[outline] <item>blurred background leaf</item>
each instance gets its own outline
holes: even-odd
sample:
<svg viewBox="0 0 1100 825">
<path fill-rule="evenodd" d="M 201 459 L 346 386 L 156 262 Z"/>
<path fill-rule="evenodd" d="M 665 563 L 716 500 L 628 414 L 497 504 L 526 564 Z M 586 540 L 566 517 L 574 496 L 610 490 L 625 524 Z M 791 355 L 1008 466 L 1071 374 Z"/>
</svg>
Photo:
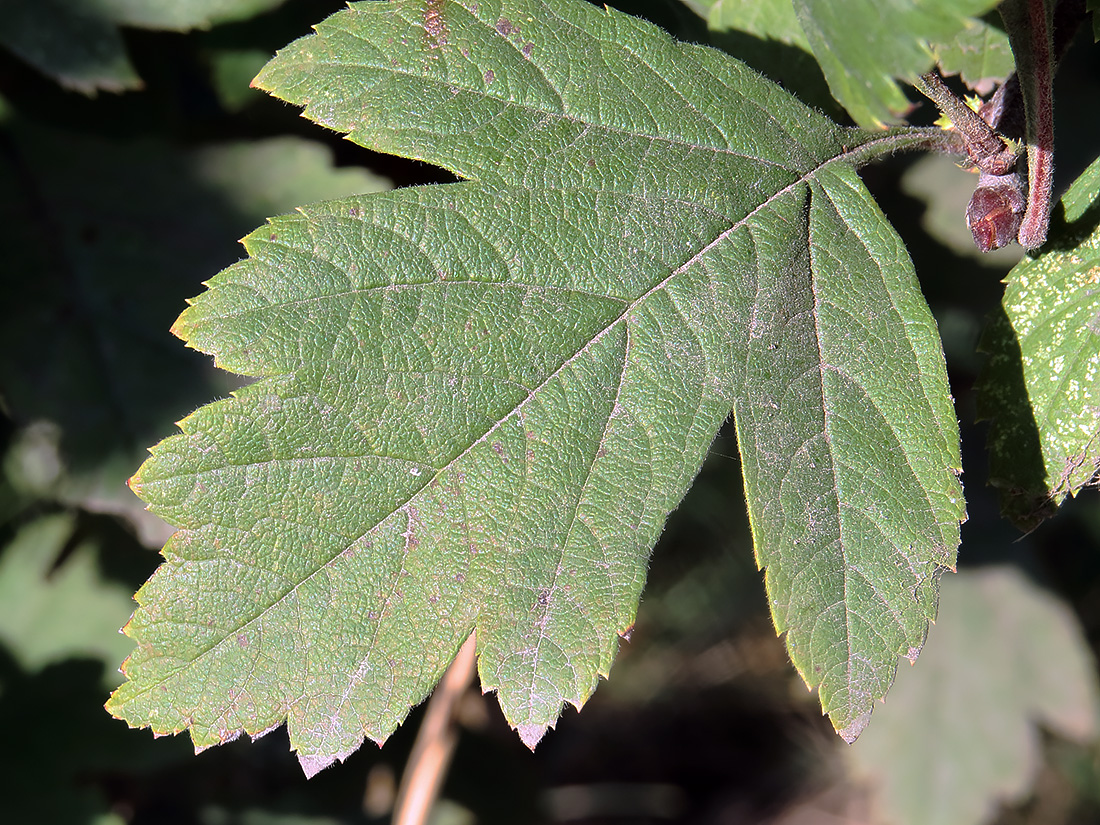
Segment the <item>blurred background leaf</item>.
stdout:
<svg viewBox="0 0 1100 825">
<path fill-rule="evenodd" d="M 293 136 L 185 148 L 157 138 L 114 140 L 62 132 L 12 119 L 7 123 L 0 165 L 0 242 L 8 252 L 9 289 L 0 324 L 0 347 L 33 356 L 3 360 L 0 376 L 10 414 L 19 421 L 52 420 L 61 426 L 63 452 L 77 469 L 95 466 L 119 450 L 130 460 L 200 400 L 227 390 L 226 376 L 215 374 L 205 358 L 180 346 L 167 330 L 203 279 L 240 255 L 236 239 L 267 217 L 313 201 L 386 188 L 387 182 L 360 169 L 334 169 L 328 148 Z"/>
<path fill-rule="evenodd" d="M 0 43 L 31 65 L 66 88 L 92 95 L 99 91 L 120 92 L 141 87 L 141 81 L 127 55 L 121 32 L 111 20 L 82 5 L 62 0 L 0 0 L 0 17 L 5 23 L 0 28 Z"/>
<path fill-rule="evenodd" d="M 885 820 L 905 825 L 988 822 L 995 816 L 1000 804 L 1020 802 L 1032 788 L 1040 761 L 1038 725 L 1061 736 L 1086 743 L 1096 739 L 1100 704 L 1095 662 L 1071 612 L 1058 598 L 1037 588 L 1013 568 L 991 567 L 947 577 L 941 582 L 940 614 L 926 644 L 918 666 L 901 668 L 890 696 L 863 737 L 849 749 L 857 771 L 876 784 Z"/>
<path fill-rule="evenodd" d="M 118 93 L 140 88 L 142 82 L 130 60 L 120 26 L 176 30 L 208 27 L 215 23 L 244 19 L 280 5 L 284 0 L 0 0 L 0 43 L 29 64 L 64 87 L 91 96 L 101 91 Z"/>
<path fill-rule="evenodd" d="M 53 514 L 24 525 L 0 558 L 0 642 L 6 646 L 25 672 L 31 673 L 70 657 L 95 658 L 113 669 L 119 656 L 128 656 L 130 647 L 117 631 L 132 610 L 131 595 L 124 586 L 101 576 L 97 567 L 95 549 L 74 533 L 74 517 L 66 514 Z"/>
<path fill-rule="evenodd" d="M 243 255 L 236 241 L 270 213 L 239 215 L 193 159 L 206 151 L 223 159 L 234 145 L 305 136 L 310 146 L 325 145 L 337 172 L 362 163 L 405 185 L 449 178 L 424 166 L 368 153 L 302 121 L 290 108 L 246 87 L 255 65 L 344 5 L 343 0 L 290 0 L 265 15 L 185 33 L 126 28 L 122 33 L 133 71 L 146 82 L 143 91 L 92 99 L 65 90 L 0 48 L 0 199 L 6 224 L 25 201 L 24 183 L 13 183 L 14 168 L 27 168 L 22 147 L 45 133 L 54 148 L 29 175 L 37 188 L 42 165 L 79 171 L 99 162 L 91 157 L 82 164 L 66 154 L 115 143 L 101 196 L 72 177 L 45 188 L 64 201 L 70 192 L 86 203 L 80 211 L 58 213 L 73 220 L 100 197 L 107 206 L 91 215 L 100 232 L 124 248 L 99 254 L 99 260 L 127 260 L 126 247 L 146 242 L 155 260 L 193 254 L 190 274 L 171 262 L 141 268 L 113 292 L 137 291 L 117 304 L 149 303 L 164 321 L 138 324 L 165 360 L 149 359 L 160 370 L 175 371 L 180 383 L 161 419 L 143 414 L 125 437 L 107 432 L 110 446 L 89 443 L 79 419 L 70 435 L 56 422 L 83 418 L 103 422 L 103 391 L 86 395 L 63 386 L 84 379 L 62 360 L 40 360 L 34 342 L 52 335 L 74 338 L 80 328 L 57 307 L 73 300 L 62 290 L 51 303 L 31 277 L 44 277 L 43 261 L 75 231 L 22 234 L 4 226 L 5 321 L 19 315 L 17 300 L 47 319 L 32 338 L 7 339 L 0 379 L 0 568 L 19 535 L 30 570 L 29 537 L 38 536 L 34 564 L 64 574 L 68 559 L 76 560 L 84 590 L 102 609 L 106 646 L 129 643 L 118 634 L 111 606 L 120 592 L 132 593 L 154 568 L 165 525 L 154 518 L 135 536 L 130 518 L 142 511 L 123 485 L 150 443 L 172 430 L 172 421 L 233 387 L 167 332 L 186 299 L 201 291 L 201 282 Z M 844 752 L 774 636 L 747 533 L 736 445 L 727 432 L 685 501 L 673 515 L 653 558 L 633 640 L 623 645 L 611 675 L 581 714 L 569 713 L 533 756 L 518 744 L 492 706 L 471 695 L 459 748 L 444 794 L 450 809 L 485 824 L 616 822 L 820 825 L 831 821 L 869 823 L 870 788 L 850 775 Z M 186 740 L 153 738 L 109 718 L 102 708 L 118 661 L 89 642 L 78 621 L 50 641 L 57 653 L 35 670 L 0 642 L 0 822 L 252 825 L 300 821 L 387 822 L 393 780 L 401 771 L 420 713 L 383 750 L 366 749 L 306 784 L 281 731 L 195 756 Z M 996 263 L 972 254 L 962 217 L 974 178 L 941 158 L 944 177 L 935 182 L 919 157 L 891 159 L 861 172 L 912 253 L 943 336 L 962 429 L 969 522 L 963 527 L 962 565 L 995 561 L 1027 569 L 1071 606 L 1091 648 L 1100 641 L 1100 496 L 1087 489 L 1023 541 L 1000 517 L 996 494 L 985 485 L 984 424 L 975 424 L 973 385 L 982 359 L 974 347 L 985 316 L 1000 304 L 1001 279 L 1014 261 Z M 1088 825 L 1100 821 L 1100 748 L 1042 734 L 1034 753 L 1038 768 L 1028 799 L 999 809 L 997 825 Z M 1085 30 L 1056 78 L 1060 185 L 1064 189 L 1096 156 L 1100 117 L 1100 51 Z M 799 57 L 783 41 L 741 32 L 711 33 L 680 1 L 615 4 L 656 19 L 684 38 L 718 44 L 770 75 Z M 140 209 L 127 212 L 126 197 L 143 198 L 141 177 L 158 155 L 168 165 L 180 163 L 176 197 L 189 197 L 207 219 L 191 216 L 187 241 L 143 237 Z M 22 395 L 24 408 L 13 407 L 7 376 L 50 389 L 51 403 Z M 818 106 L 838 110 L 817 67 Z M 942 215 L 966 243 L 954 244 L 936 228 Z M 316 195 L 255 207 L 280 213 Z M 943 754 L 945 769 L 969 771 L 960 754 Z M 39 597 L 55 591 L 49 575 L 29 588 Z M 132 171 L 121 149 L 145 146 Z M 757 52 L 771 55 L 771 70 L 755 62 Z M 56 413 L 59 397 L 76 408 Z M 33 224 L 24 214 L 14 218 L 22 228 Z"/>
</svg>

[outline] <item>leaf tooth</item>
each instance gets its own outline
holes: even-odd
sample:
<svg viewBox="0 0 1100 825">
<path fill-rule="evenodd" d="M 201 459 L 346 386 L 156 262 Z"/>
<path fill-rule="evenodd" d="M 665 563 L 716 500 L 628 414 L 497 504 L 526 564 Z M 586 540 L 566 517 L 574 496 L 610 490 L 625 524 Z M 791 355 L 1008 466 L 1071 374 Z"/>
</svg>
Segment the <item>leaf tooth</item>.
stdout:
<svg viewBox="0 0 1100 825">
<path fill-rule="evenodd" d="M 872 709 L 869 708 L 858 716 L 848 725 L 843 728 L 837 730 L 838 735 L 848 744 L 854 743 L 859 737 L 869 722 L 872 715 Z"/>
<path fill-rule="evenodd" d="M 521 740 L 530 750 L 534 751 L 536 747 L 548 730 L 548 726 L 541 724 L 519 724 L 515 729 Z"/>
<path fill-rule="evenodd" d="M 310 779 L 322 770 L 330 766 L 336 761 L 343 758 L 335 755 L 319 755 L 299 753 L 297 756 L 301 767 L 307 779 Z M 348 755 L 344 754 L 344 758 Z"/>
</svg>

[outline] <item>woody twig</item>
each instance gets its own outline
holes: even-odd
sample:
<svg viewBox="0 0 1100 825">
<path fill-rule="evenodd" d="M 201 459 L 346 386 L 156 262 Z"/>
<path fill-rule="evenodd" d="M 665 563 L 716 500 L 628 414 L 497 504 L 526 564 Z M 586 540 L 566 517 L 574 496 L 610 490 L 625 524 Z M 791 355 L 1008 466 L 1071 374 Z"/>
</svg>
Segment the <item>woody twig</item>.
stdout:
<svg viewBox="0 0 1100 825">
<path fill-rule="evenodd" d="M 1084 16 L 1084 0 L 1006 0 L 999 7 L 1017 61 L 1017 71 L 1005 81 L 992 98 L 975 111 L 957 98 L 934 72 L 921 76 L 916 85 L 952 122 L 962 139 L 962 148 L 981 175 L 967 210 L 967 221 L 977 246 L 983 251 L 1000 248 L 1015 240 L 1028 251 L 1045 243 L 1049 221 L 1053 183 L 1053 79 L 1057 64 Z M 1026 142 L 1026 178 L 1020 163 L 1017 141 Z"/>
</svg>

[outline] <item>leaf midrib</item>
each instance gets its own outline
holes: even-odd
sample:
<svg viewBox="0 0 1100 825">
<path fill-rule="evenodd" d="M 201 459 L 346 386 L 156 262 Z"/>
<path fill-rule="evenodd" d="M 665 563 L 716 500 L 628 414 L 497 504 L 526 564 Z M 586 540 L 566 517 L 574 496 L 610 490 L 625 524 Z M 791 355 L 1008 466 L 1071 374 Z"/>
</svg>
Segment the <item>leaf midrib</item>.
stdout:
<svg viewBox="0 0 1100 825">
<path fill-rule="evenodd" d="M 903 623 L 899 619 L 900 613 L 888 599 L 882 597 L 874 583 L 864 571 L 849 562 L 844 513 L 845 505 L 839 497 L 842 488 L 837 475 L 838 466 L 833 446 L 835 439 L 830 432 L 830 406 L 827 401 L 823 369 L 830 368 L 847 381 L 862 388 L 862 384 L 846 371 L 830 363 L 822 347 L 825 337 L 821 328 L 822 300 L 812 273 L 816 271 L 815 250 L 820 247 L 808 239 L 808 252 L 810 256 L 810 282 L 813 299 L 812 313 L 818 355 L 819 389 L 823 414 L 821 432 L 829 451 L 830 459 L 831 489 L 838 494 L 838 503 L 836 516 L 837 542 L 842 561 L 843 579 L 842 589 L 843 597 L 824 607 L 817 620 L 832 607 L 839 606 L 843 608 L 845 621 L 846 669 L 841 677 L 844 684 L 849 684 L 853 664 L 857 659 L 851 642 L 855 636 L 852 625 L 853 618 L 860 615 L 870 627 L 884 648 L 892 649 L 880 629 L 856 611 L 849 608 L 850 576 L 856 575 L 863 579 L 888 610 L 908 643 Z M 819 193 L 811 192 L 810 197 L 822 197 L 836 213 L 838 220 L 848 223 L 843 214 L 836 208 L 831 195 L 823 186 Z M 888 424 L 890 420 L 874 399 L 864 392 L 864 396 L 871 402 L 882 421 Z M 924 486 L 920 484 L 929 512 L 935 512 L 935 507 Z M 875 260 L 862 235 L 856 232 L 857 238 L 871 260 Z M 906 455 L 908 469 L 915 479 L 921 476 Z M 931 409 L 933 406 L 927 396 L 927 390 L 922 383 L 921 394 Z M 823 682 L 827 675 L 823 675 L 814 682 Z M 827 548 L 820 548 L 817 553 L 825 552 Z M 809 671 L 803 671 L 805 676 L 810 676 Z"/>
<path fill-rule="evenodd" d="M 488 89 L 448 82 L 398 67 L 320 59 L 301 62 L 311 70 L 318 66 L 346 69 L 374 71 L 382 75 L 409 77 L 447 92 L 448 97 L 455 89 L 480 98 L 493 100 L 506 107 L 512 107 L 615 134 L 726 154 L 785 170 L 796 174 L 800 171 L 776 162 L 735 151 L 728 146 L 715 146 L 696 143 L 683 138 L 652 134 L 582 119 L 566 112 L 565 100 L 559 87 L 548 78 L 539 64 L 523 56 L 524 62 L 533 66 L 545 80 L 544 90 L 552 92 L 561 105 L 557 111 L 529 103 L 519 103 L 491 93 Z M 599 46 L 620 48 L 643 65 L 690 109 L 696 112 L 725 140 L 729 140 L 724 128 L 695 106 L 689 103 L 680 90 L 624 44 L 605 40 L 559 16 L 557 20 L 563 25 L 569 26 Z M 690 54 L 691 44 L 676 44 L 681 54 L 690 60 L 691 64 L 714 80 L 716 86 L 735 94 L 743 106 L 750 107 L 762 114 L 795 146 L 802 150 L 806 148 L 769 110 L 713 74 L 705 64 Z M 483 21 L 461 3 L 453 3 L 450 11 L 466 10 L 476 24 L 495 33 L 495 26 Z M 371 50 L 378 51 L 377 46 L 354 32 L 341 28 L 340 32 L 368 45 Z M 497 35 L 517 56 L 522 54 L 508 38 Z M 820 115 L 807 108 L 806 113 L 820 118 L 823 125 L 836 126 Z M 309 37 L 327 37 L 319 32 Z M 752 71 L 742 64 L 745 71 Z"/>
<path fill-rule="evenodd" d="M 721 146 L 699 143 L 677 136 L 653 134 L 585 119 L 563 111 L 553 111 L 527 103 L 522 103 L 487 94 L 484 90 L 436 80 L 417 73 L 390 68 L 386 69 L 362 64 L 352 64 L 337 62 L 324 62 L 319 65 L 331 66 L 335 68 L 370 69 L 393 75 L 402 75 L 435 85 L 449 92 L 453 89 L 481 98 L 488 98 L 506 107 L 510 107 L 614 135 L 700 150 L 736 157 L 794 173 L 800 171 L 775 161 L 739 152 L 728 146 Z M 767 115 L 795 147 L 806 149 L 774 116 L 762 109 L 755 107 Z M 386 131 L 403 132 L 419 131 L 423 134 L 439 137 L 441 133 L 427 129 L 414 129 L 410 127 L 397 127 Z M 354 140 L 354 132 L 360 124 L 353 121 L 347 131 L 348 137 Z M 723 131 L 714 121 L 707 118 L 718 134 L 725 136 Z M 308 111 L 312 106 L 312 101 L 303 101 Z M 754 106 L 752 101 L 742 96 L 742 100 Z M 363 145 L 368 149 L 379 151 L 376 147 Z M 418 158 L 439 165 L 438 161 Z"/>
</svg>

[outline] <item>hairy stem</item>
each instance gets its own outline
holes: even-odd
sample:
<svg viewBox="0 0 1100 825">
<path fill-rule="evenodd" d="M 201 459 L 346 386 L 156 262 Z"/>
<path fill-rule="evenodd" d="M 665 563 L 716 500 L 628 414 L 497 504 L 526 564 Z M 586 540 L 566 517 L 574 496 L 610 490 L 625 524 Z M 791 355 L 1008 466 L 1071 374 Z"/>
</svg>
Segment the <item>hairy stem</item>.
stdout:
<svg viewBox="0 0 1100 825">
<path fill-rule="evenodd" d="M 919 76 L 916 82 L 917 88 L 934 102 L 943 114 L 949 118 L 963 137 L 968 156 L 981 171 L 996 175 L 1003 175 L 1014 167 L 1017 159 L 1014 150 L 1010 148 L 994 128 L 949 89 L 935 71 Z"/>
<path fill-rule="evenodd" d="M 1035 249 L 1045 242 L 1048 228 L 1054 168 L 1053 77 L 1055 68 L 1051 4 L 1046 0 L 1006 0 L 999 8 L 1015 54 L 1026 119 L 1028 170 L 1028 187 L 1027 202 L 1017 241 L 1026 249 Z"/>
</svg>

